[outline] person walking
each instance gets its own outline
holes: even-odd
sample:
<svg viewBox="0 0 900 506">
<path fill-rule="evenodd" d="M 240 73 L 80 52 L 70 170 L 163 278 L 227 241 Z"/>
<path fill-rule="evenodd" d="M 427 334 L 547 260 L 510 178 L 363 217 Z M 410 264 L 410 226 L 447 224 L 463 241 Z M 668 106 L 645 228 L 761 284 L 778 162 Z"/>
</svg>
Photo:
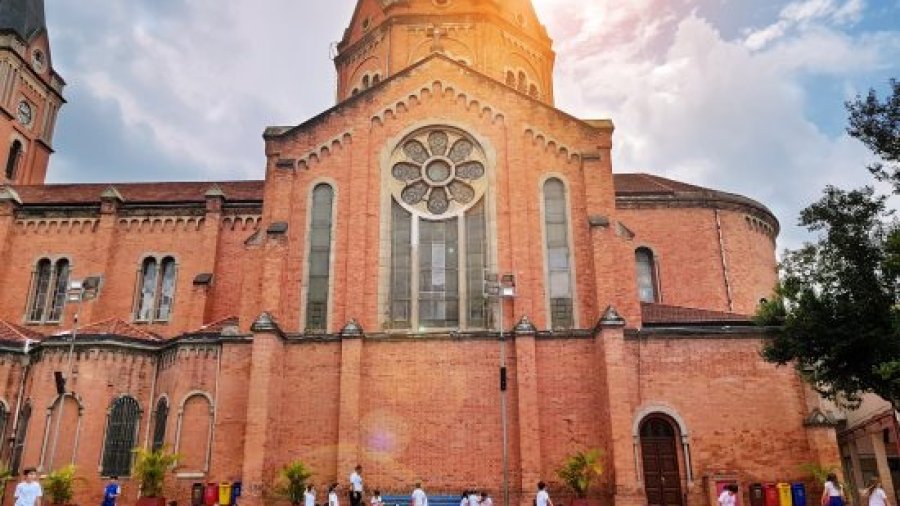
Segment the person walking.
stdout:
<svg viewBox="0 0 900 506">
<path fill-rule="evenodd" d="M 737 484 L 729 484 L 724 487 L 722 492 L 718 498 L 718 502 L 719 506 L 735 506 L 736 500 Z"/>
<path fill-rule="evenodd" d="M 332 483 L 329 488 L 328 495 L 328 506 L 339 506 L 339 500 L 337 491 L 339 486 L 338 483 Z"/>
<path fill-rule="evenodd" d="M 420 482 L 416 482 L 415 487 L 411 495 L 411 506 L 428 506 L 428 500 L 427 496 L 423 490 Z"/>
<path fill-rule="evenodd" d="M 493 506 L 493 503 L 491 498 L 490 498 L 488 493 L 484 491 L 481 492 L 481 496 L 480 505 L 483 506 Z"/>
<path fill-rule="evenodd" d="M 553 503 L 546 489 L 546 485 L 543 481 L 539 481 L 537 485 L 538 490 L 535 499 L 535 506 L 553 506 Z"/>
<path fill-rule="evenodd" d="M 478 493 L 477 493 L 476 489 L 472 488 L 468 493 L 468 506 L 479 506 L 480 501 Z"/>
<path fill-rule="evenodd" d="M 887 495 L 883 489 L 879 477 L 873 477 L 870 481 L 869 485 L 866 490 L 865 494 L 868 501 L 868 506 L 889 506 Z"/>
<path fill-rule="evenodd" d="M 362 506 L 363 491 L 362 466 L 358 464 L 350 475 L 349 479 L 350 483 L 350 506 Z"/>
<path fill-rule="evenodd" d="M 104 489 L 104 494 L 102 506 L 116 506 L 118 497 L 121 495 L 121 488 L 117 476 L 110 476 L 107 484 Z"/>
<path fill-rule="evenodd" d="M 23 473 L 24 480 L 17 485 L 14 495 L 15 501 L 15 506 L 41 506 L 42 491 L 40 483 L 37 480 L 37 471 L 33 468 L 26 468 Z"/>
<path fill-rule="evenodd" d="M 829 473 L 824 484 L 824 488 L 820 503 L 824 506 L 844 506 L 844 502 L 842 489 L 834 473 Z"/>
<path fill-rule="evenodd" d="M 304 506 L 316 506 L 316 494 L 315 489 L 313 484 L 308 484 L 304 493 Z"/>
</svg>

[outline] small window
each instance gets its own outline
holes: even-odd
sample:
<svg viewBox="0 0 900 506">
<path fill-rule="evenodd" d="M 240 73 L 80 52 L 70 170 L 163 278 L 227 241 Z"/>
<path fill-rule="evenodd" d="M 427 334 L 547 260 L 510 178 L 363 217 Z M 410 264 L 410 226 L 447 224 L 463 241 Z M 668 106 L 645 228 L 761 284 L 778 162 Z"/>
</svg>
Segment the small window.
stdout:
<svg viewBox="0 0 900 506">
<path fill-rule="evenodd" d="M 164 257 L 161 261 L 154 257 L 148 257 L 144 259 L 138 279 L 137 299 L 134 320 L 142 322 L 168 321 L 173 311 L 177 265 L 173 257 Z"/>
<path fill-rule="evenodd" d="M 60 258 L 55 264 L 45 257 L 38 262 L 32 277 L 32 287 L 29 297 L 30 302 L 27 317 L 27 322 L 39 324 L 59 322 L 62 316 L 65 303 L 69 277 L 69 260 Z"/>
<path fill-rule="evenodd" d="M 521 70 L 518 75 L 518 85 L 517 87 L 518 91 L 525 93 L 527 90 L 527 78 L 526 74 Z"/>
<path fill-rule="evenodd" d="M 354 88 L 351 93 L 352 96 L 356 96 L 360 91 L 358 88 Z"/>
<path fill-rule="evenodd" d="M 535 84 L 531 84 L 529 87 L 529 95 L 533 98 L 538 98 L 539 93 L 538 90 L 537 86 Z"/>
<path fill-rule="evenodd" d="M 108 415 L 107 427 L 104 445 L 101 471 L 103 476 L 130 476 L 132 460 L 132 452 L 135 446 L 137 429 L 140 413 L 139 405 L 135 399 L 129 396 L 123 396 L 114 401 Z"/>
<path fill-rule="evenodd" d="M 380 83 L 381 79 L 381 75 L 376 73 L 372 78 L 372 86 L 374 86 Z"/>
<path fill-rule="evenodd" d="M 515 87 L 516 83 L 516 77 L 514 72 L 512 71 L 507 71 L 506 76 L 506 84 L 511 87 Z"/>
<path fill-rule="evenodd" d="M 19 411 L 19 415 L 18 419 L 15 423 L 15 437 L 13 443 L 12 454 L 10 460 L 10 470 L 13 476 L 19 473 L 25 446 L 26 438 L 32 412 L 31 402 L 29 399 Z"/>
<path fill-rule="evenodd" d="M 364 90 L 370 88 L 370 79 L 369 75 L 365 75 L 362 80 L 362 87 Z"/>
<path fill-rule="evenodd" d="M 163 397 L 159 399 L 155 412 L 154 419 L 154 428 L 152 446 L 152 450 L 156 451 L 163 448 L 165 441 L 166 429 L 169 407 L 167 399 Z"/>
<path fill-rule="evenodd" d="M 18 140 L 14 140 L 10 146 L 5 173 L 6 179 L 11 180 L 16 177 L 17 170 L 22 153 L 22 143 Z"/>
<path fill-rule="evenodd" d="M 656 264 L 653 253 L 649 248 L 637 248 L 635 254 L 637 274 L 638 293 L 640 302 L 655 303 L 659 302 L 657 286 Z"/>
</svg>

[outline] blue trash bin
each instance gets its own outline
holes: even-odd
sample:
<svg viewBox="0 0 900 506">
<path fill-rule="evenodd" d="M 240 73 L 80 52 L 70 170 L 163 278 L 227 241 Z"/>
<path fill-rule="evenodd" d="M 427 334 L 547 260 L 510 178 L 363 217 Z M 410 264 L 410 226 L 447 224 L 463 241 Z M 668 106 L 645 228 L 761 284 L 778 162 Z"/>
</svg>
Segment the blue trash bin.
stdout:
<svg viewBox="0 0 900 506">
<path fill-rule="evenodd" d="M 793 483 L 791 486 L 791 491 L 793 502 L 793 506 L 807 506 L 807 502 L 805 485 L 802 483 Z"/>
</svg>

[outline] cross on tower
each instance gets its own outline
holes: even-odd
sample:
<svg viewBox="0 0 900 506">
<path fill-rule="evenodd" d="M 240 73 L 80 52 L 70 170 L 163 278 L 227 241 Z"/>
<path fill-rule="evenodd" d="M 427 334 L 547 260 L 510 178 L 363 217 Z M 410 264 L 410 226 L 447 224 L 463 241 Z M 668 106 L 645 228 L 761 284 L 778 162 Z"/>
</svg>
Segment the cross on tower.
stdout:
<svg viewBox="0 0 900 506">
<path fill-rule="evenodd" d="M 431 25 L 427 31 L 427 35 L 432 38 L 432 42 L 431 49 L 432 52 L 443 52 L 443 47 L 440 40 L 443 35 L 446 35 L 446 33 L 440 26 L 436 25 Z"/>
</svg>

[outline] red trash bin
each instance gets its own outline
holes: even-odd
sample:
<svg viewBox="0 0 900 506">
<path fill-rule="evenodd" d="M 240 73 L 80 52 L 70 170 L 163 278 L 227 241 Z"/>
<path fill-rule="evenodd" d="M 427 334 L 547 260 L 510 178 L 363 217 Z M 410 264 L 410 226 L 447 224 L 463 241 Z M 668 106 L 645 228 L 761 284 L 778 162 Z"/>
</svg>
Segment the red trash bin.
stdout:
<svg viewBox="0 0 900 506">
<path fill-rule="evenodd" d="M 779 506 L 779 499 L 778 490 L 775 483 L 767 483 L 763 485 L 764 493 L 764 506 Z"/>
<path fill-rule="evenodd" d="M 219 490 L 218 483 L 214 482 L 208 482 L 205 489 L 204 498 L 204 506 L 216 506 L 219 495 Z"/>
</svg>

